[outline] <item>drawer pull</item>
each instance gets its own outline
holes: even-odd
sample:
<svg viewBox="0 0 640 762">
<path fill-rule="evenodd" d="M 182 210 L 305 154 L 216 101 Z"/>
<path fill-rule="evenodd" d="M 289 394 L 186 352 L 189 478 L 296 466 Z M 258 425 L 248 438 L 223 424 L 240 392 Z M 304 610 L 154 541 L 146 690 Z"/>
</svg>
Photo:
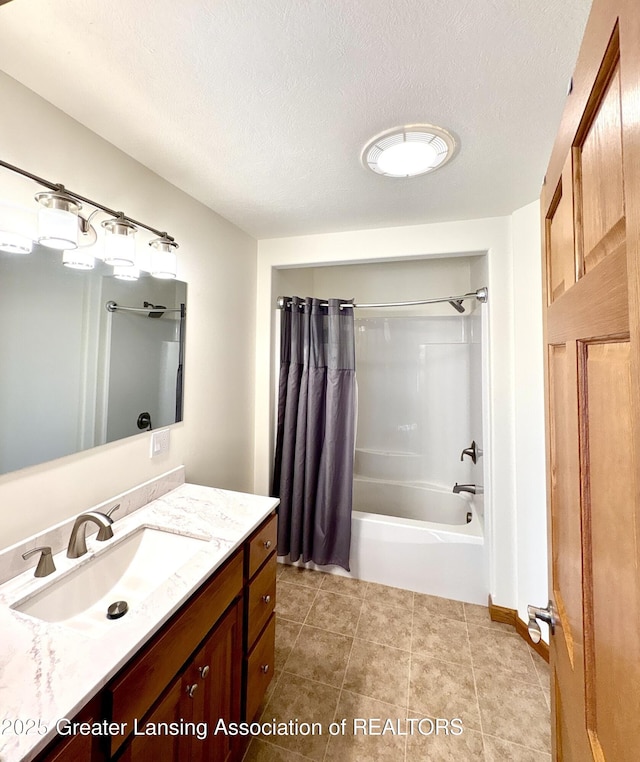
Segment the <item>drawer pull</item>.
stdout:
<svg viewBox="0 0 640 762">
<path fill-rule="evenodd" d="M 262 673 L 267 674 L 269 670 L 269 665 L 267 664 L 263 664 L 260 668 Z"/>
<path fill-rule="evenodd" d="M 197 668 L 200 673 L 201 678 L 204 679 L 206 678 L 210 671 L 210 665 L 206 665 L 202 667 Z"/>
<path fill-rule="evenodd" d="M 197 690 L 198 686 L 197 683 L 195 683 L 189 686 L 188 685 L 186 691 L 189 698 L 193 698 L 194 695 Z"/>
<path fill-rule="evenodd" d="M 269 604 L 271 601 L 271 596 L 268 594 L 262 596 L 262 599 L 265 604 Z"/>
<path fill-rule="evenodd" d="M 263 544 L 265 549 L 269 550 L 270 549 L 272 544 L 270 540 L 266 540 Z"/>
</svg>

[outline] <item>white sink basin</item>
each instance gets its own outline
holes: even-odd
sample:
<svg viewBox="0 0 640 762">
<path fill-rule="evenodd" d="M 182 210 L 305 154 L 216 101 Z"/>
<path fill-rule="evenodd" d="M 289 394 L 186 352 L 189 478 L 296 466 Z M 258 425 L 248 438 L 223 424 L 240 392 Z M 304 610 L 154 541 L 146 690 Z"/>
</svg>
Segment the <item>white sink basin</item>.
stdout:
<svg viewBox="0 0 640 762">
<path fill-rule="evenodd" d="M 117 621 L 106 618 L 109 604 L 124 600 L 128 605 L 128 613 L 133 611 L 158 587 L 206 545 L 207 540 L 142 526 L 119 541 L 115 541 L 88 561 L 79 565 L 37 592 L 13 604 L 11 608 L 47 622 L 57 622 L 85 632 L 102 632 Z"/>
</svg>

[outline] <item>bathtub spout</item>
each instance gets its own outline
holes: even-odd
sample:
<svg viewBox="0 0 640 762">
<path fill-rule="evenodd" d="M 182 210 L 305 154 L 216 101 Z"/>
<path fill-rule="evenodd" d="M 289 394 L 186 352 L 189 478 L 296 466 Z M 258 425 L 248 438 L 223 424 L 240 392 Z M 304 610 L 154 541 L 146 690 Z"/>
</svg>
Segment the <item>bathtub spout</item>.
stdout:
<svg viewBox="0 0 640 762">
<path fill-rule="evenodd" d="M 453 488 L 453 493 L 458 494 L 462 492 L 466 492 L 472 494 L 478 494 L 482 493 L 483 489 L 480 485 L 470 484 L 460 484 L 456 483 Z"/>
</svg>

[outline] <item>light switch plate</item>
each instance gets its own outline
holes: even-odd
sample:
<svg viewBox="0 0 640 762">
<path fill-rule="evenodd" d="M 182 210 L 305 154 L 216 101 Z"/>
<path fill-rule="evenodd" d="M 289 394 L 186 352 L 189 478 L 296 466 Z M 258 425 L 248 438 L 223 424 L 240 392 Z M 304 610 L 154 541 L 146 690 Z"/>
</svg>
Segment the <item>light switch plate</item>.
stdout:
<svg viewBox="0 0 640 762">
<path fill-rule="evenodd" d="M 166 453 L 169 451 L 170 443 L 170 429 L 168 428 L 163 429 L 152 432 L 150 450 L 150 459 Z"/>
</svg>

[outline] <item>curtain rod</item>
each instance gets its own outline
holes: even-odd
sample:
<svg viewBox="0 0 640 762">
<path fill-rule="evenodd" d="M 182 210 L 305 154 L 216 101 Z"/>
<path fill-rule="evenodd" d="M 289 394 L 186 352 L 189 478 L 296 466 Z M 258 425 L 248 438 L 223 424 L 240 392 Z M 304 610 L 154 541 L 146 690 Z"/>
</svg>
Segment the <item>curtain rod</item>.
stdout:
<svg viewBox="0 0 640 762">
<path fill-rule="evenodd" d="M 462 295 L 437 298 L 422 300 L 398 302 L 384 303 L 345 303 L 340 307 L 367 308 L 392 307 L 414 306 L 439 303 L 457 302 L 458 303 L 464 300 L 474 298 L 482 303 L 486 303 L 488 299 L 488 291 L 487 287 L 482 287 L 474 292 L 470 292 Z M 285 297 L 281 296 L 277 298 L 277 309 L 285 309 Z M 326 308 L 329 303 L 323 302 L 319 305 Z M 290 301 L 287 306 L 290 306 Z"/>
<path fill-rule="evenodd" d="M 136 308 L 119 305 L 113 301 L 108 301 L 105 305 L 107 312 L 125 311 L 137 313 L 163 312 L 176 312 L 183 313 L 184 309 L 184 306 L 177 308 L 166 308 L 154 305 L 144 308 Z"/>
</svg>

